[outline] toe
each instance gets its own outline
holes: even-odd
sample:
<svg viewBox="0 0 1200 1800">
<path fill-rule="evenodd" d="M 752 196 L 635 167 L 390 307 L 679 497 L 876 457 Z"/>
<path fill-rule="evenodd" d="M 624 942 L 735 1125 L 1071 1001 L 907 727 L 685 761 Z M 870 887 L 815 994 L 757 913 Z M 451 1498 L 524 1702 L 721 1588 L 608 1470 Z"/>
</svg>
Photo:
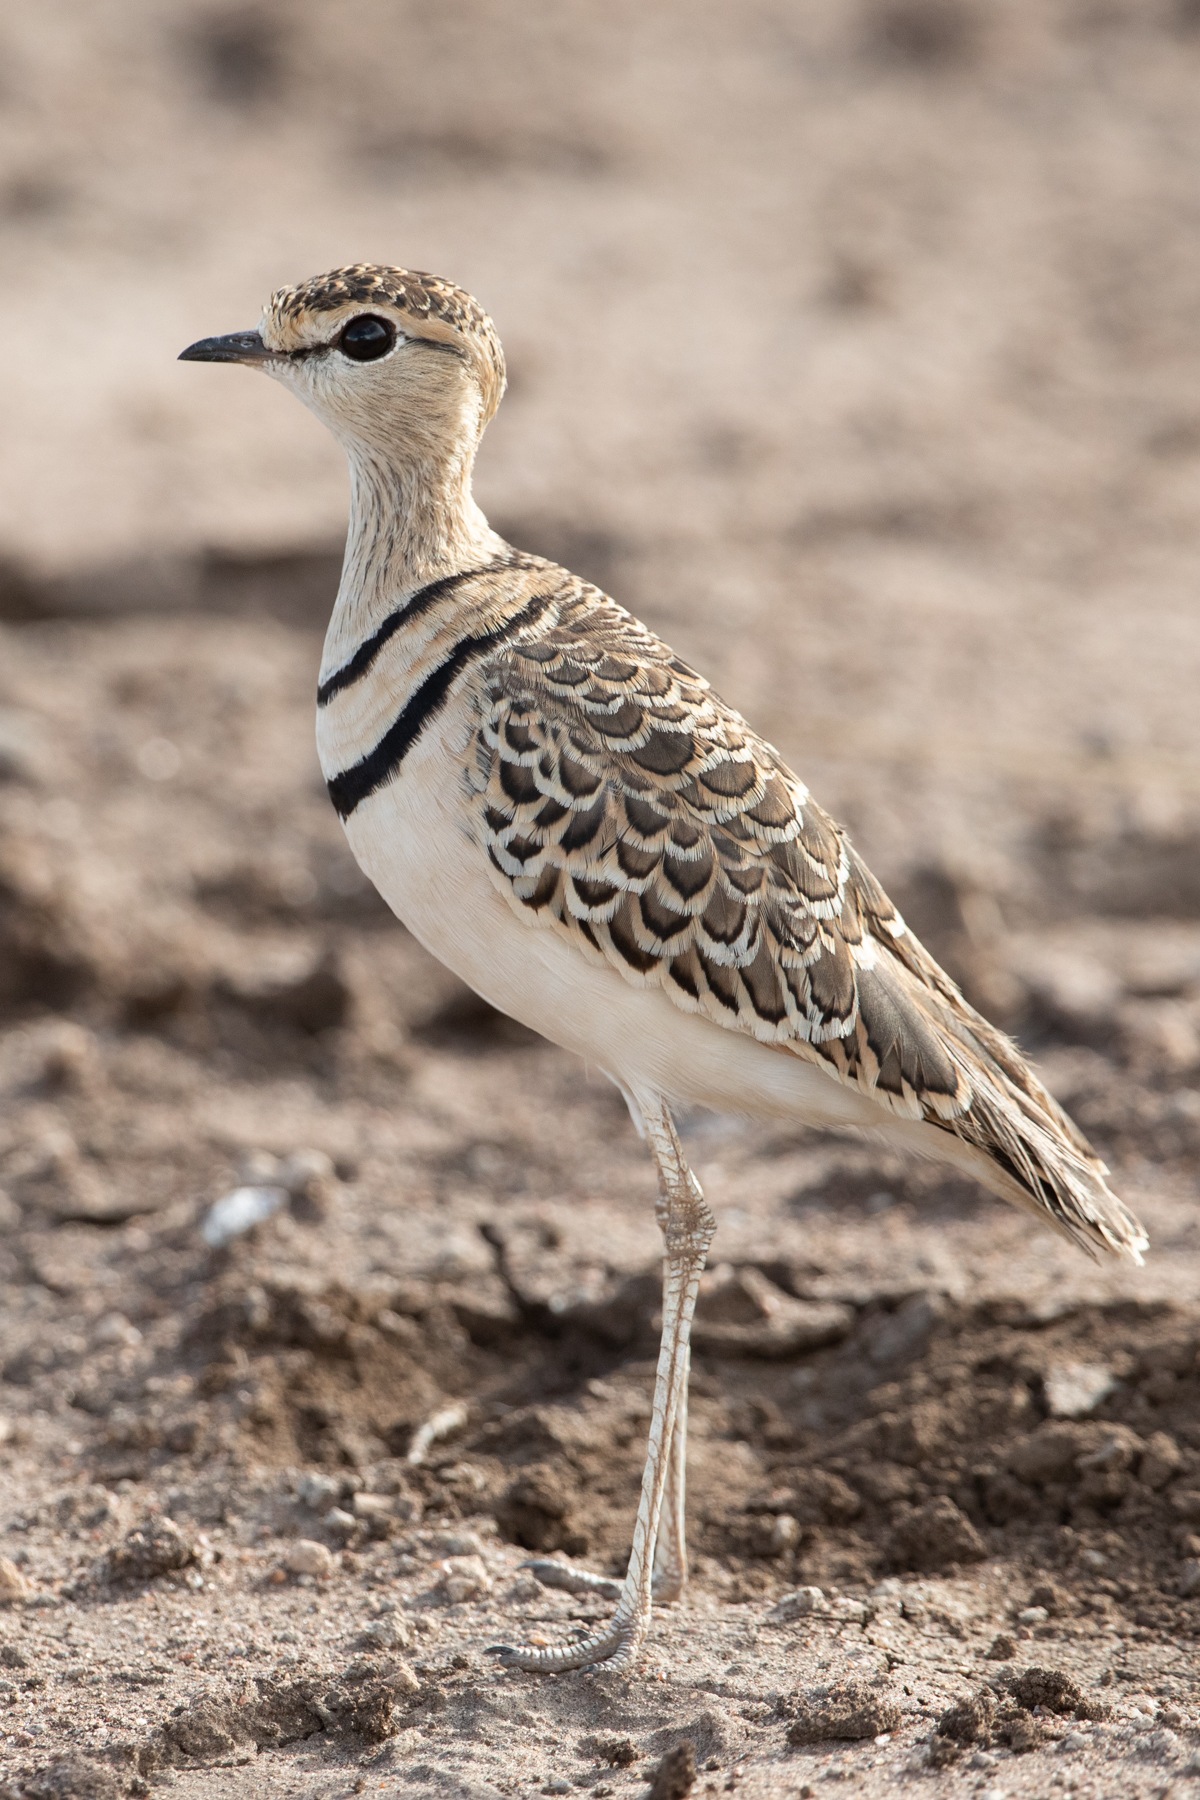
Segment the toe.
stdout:
<svg viewBox="0 0 1200 1800">
<path fill-rule="evenodd" d="M 544 1587 L 564 1591 L 573 1595 L 591 1595 L 615 1601 L 620 1597 L 622 1583 L 582 1570 L 577 1570 L 550 1559 L 533 1559 L 521 1565 Z"/>
</svg>

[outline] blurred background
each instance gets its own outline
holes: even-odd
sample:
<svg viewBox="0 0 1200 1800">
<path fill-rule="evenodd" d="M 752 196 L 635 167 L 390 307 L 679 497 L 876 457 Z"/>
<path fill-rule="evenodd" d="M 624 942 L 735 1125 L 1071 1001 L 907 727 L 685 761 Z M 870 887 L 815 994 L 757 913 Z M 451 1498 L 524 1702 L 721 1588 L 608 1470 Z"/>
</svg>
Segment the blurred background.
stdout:
<svg viewBox="0 0 1200 1800">
<path fill-rule="evenodd" d="M 218 653 L 228 629 L 195 638 L 204 620 L 275 621 L 303 663 L 335 587 L 347 492 L 340 451 L 286 393 L 238 371 L 177 367 L 177 350 L 198 336 L 251 325 L 272 288 L 345 261 L 376 258 L 444 273 L 475 291 L 498 320 L 512 381 L 479 463 L 479 496 L 500 530 L 602 582 L 696 659 L 848 823 L 979 997 L 1019 1019 L 1021 999 L 952 943 L 1008 894 L 1010 922 L 1083 903 L 1099 912 L 1199 913 L 1196 576 L 1200 565 L 1200 110 L 1200 13 L 1190 0 L 748 0 L 744 6 L 450 3 L 432 8 L 373 0 L 232 8 L 159 0 L 59 3 L 5 20 L 0 108 L 0 328 L 10 348 L 0 462 L 0 617 L 12 622 L 9 701 L 25 647 L 54 644 L 59 680 L 29 710 L 72 704 L 60 681 L 89 683 L 115 639 L 21 633 L 20 622 L 128 619 L 123 644 L 188 644 L 183 661 Z M 204 750 L 157 728 L 113 754 L 125 774 L 146 741 L 159 782 L 205 789 Z M 91 734 L 138 734 L 155 722 L 112 702 L 79 695 Z M 5 726 L 11 764 L 36 762 L 37 721 L 16 707 Z M 258 637 L 237 656 L 243 682 L 278 662 Z M 140 788 L 150 835 L 164 827 L 152 776 Z M 138 781 L 121 801 L 131 827 Z"/>
<path fill-rule="evenodd" d="M 1080 759 L 1189 787 L 1198 645 L 1192 604 L 1200 518 L 1200 191 L 1196 182 L 1200 15 L 1189 0 L 748 0 L 746 5 L 405 3 L 371 0 L 221 8 L 170 0 L 61 1 L 5 20 L 0 108 L 0 240 L 9 275 L 0 309 L 8 356 L 0 524 L 12 611 L 38 607 L 20 585 L 74 577 L 116 609 L 195 601 L 195 559 L 220 583 L 222 561 L 337 553 L 346 491 L 338 450 L 281 392 L 227 372 L 176 368 L 174 354 L 195 336 L 251 324 L 273 287 L 345 261 L 376 258 L 445 273 L 477 293 L 496 318 L 509 355 L 512 389 L 480 463 L 484 509 L 523 543 L 570 557 L 680 639 L 837 804 L 853 804 L 846 762 L 906 760 L 906 790 L 941 757 L 968 765 L 971 781 L 1074 778 Z M 291 605 L 316 620 L 330 590 L 325 563 Z"/>
<path fill-rule="evenodd" d="M 478 1223 L 506 1219 L 533 1288 L 565 1305 L 654 1264 L 651 1182 L 614 1095 L 475 1004 L 387 917 L 353 867 L 318 780 L 311 697 L 345 529 L 346 481 L 339 449 L 284 391 L 241 370 L 176 364 L 194 338 L 252 326 L 272 289 L 355 259 L 434 270 L 473 290 L 499 325 L 511 386 L 479 459 L 477 494 L 500 531 L 600 582 L 702 667 L 835 812 L 968 994 L 1030 1046 L 1152 1225 L 1159 1254 L 1144 1273 L 1097 1269 L 965 1187 L 809 1138 L 690 1123 L 691 1146 L 722 1217 L 721 1256 L 769 1262 L 769 1280 L 877 1314 L 926 1289 L 969 1309 L 990 1293 L 1195 1302 L 1200 1089 L 1200 13 L 1197 0 L 383 0 L 48 0 L 0 20 L 0 1093 L 0 1401 L 27 1434 L 26 1487 L 68 1468 L 202 1510 L 187 1473 L 226 1455 L 366 1468 L 390 1443 L 386 1395 L 297 1411 L 267 1327 L 211 1326 L 205 1353 L 243 1373 L 198 1389 L 197 1331 L 229 1284 L 324 1278 L 456 1282 L 467 1335 L 518 1330 Z M 216 1198 L 303 1153 L 321 1173 L 219 1257 L 197 1230 Z M 455 1357 L 414 1379 L 413 1415 L 457 1394 Z M 1106 1315 L 1082 1312 L 1078 1354 L 1105 1363 Z M 837 1417 L 873 1406 L 869 1356 Z M 51 1574 L 70 1554 L 49 1528 L 39 1552 Z M 617 1555 L 621 1507 L 591 1529 Z M 721 1428 L 767 1451 L 736 1407 Z M 720 1368 L 704 1405 L 725 1419 Z"/>
</svg>

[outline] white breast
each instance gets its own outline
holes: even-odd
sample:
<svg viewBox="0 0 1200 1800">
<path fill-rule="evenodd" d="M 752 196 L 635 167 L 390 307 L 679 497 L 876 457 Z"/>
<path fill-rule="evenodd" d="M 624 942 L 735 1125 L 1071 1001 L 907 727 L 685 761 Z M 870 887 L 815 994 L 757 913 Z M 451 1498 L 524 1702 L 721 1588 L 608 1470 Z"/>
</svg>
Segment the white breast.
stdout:
<svg viewBox="0 0 1200 1800">
<path fill-rule="evenodd" d="M 404 762 L 400 777 L 360 804 L 345 824 L 355 858 L 399 918 L 427 949 L 493 1006 L 603 1070 L 633 1094 L 659 1094 L 724 1110 L 789 1117 L 816 1125 L 886 1126 L 889 1117 L 877 1104 L 802 1059 L 678 1009 L 660 989 L 632 986 L 612 967 L 592 963 L 568 942 L 515 910 L 491 882 L 486 854 L 473 839 L 471 801 L 463 782 L 463 749 L 471 732 L 465 706 L 454 702 L 429 725 Z M 345 744 L 323 742 L 319 718 L 318 745 L 327 774 L 345 765 Z"/>
</svg>

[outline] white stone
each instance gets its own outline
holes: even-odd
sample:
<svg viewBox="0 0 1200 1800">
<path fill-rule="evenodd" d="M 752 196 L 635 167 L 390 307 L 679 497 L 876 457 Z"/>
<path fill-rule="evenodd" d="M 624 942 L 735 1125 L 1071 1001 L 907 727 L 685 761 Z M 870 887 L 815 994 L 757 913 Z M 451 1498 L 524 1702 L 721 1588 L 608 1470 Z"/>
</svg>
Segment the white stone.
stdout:
<svg viewBox="0 0 1200 1800">
<path fill-rule="evenodd" d="M 354 1516 L 367 1521 L 389 1519 L 396 1515 L 392 1496 L 363 1492 L 354 1494 L 352 1505 Z"/>
<path fill-rule="evenodd" d="M 1055 1365 L 1049 1369 L 1044 1378 L 1045 1394 L 1050 1413 L 1056 1417 L 1079 1418 L 1089 1415 L 1116 1387 L 1116 1379 L 1111 1369 L 1099 1364 L 1071 1362 Z"/>
<path fill-rule="evenodd" d="M 775 1516 L 769 1533 L 768 1546 L 769 1554 L 780 1555 L 799 1544 L 802 1534 L 802 1529 L 795 1517 L 787 1513 L 782 1513 Z"/>
<path fill-rule="evenodd" d="M 289 1197 L 286 1188 L 274 1186 L 236 1188 L 216 1201 L 209 1210 L 201 1227 L 201 1236 L 211 1248 L 220 1248 L 271 1217 L 287 1203 Z"/>
<path fill-rule="evenodd" d="M 336 1559 L 328 1547 L 314 1540 L 298 1539 L 288 1547 L 283 1559 L 283 1566 L 287 1572 L 297 1575 L 305 1575 L 323 1579 L 331 1575 L 336 1567 Z"/>
</svg>

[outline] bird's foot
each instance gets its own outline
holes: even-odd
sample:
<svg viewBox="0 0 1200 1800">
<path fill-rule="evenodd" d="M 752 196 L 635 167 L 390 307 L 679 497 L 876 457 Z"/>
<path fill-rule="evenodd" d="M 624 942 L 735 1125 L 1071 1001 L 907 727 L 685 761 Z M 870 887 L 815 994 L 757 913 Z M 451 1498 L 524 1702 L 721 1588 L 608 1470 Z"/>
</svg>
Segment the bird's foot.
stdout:
<svg viewBox="0 0 1200 1800">
<path fill-rule="evenodd" d="M 534 1672 L 553 1673 L 590 1667 L 602 1664 L 606 1673 L 626 1673 L 635 1663 L 649 1620 L 649 1607 L 644 1618 L 622 1619 L 619 1613 L 602 1629 L 588 1633 L 560 1646 L 504 1645 L 492 1646 L 490 1653 L 496 1656 L 503 1666 Z"/>
<path fill-rule="evenodd" d="M 608 1625 L 578 1635 L 574 1640 L 560 1646 L 496 1645 L 490 1651 L 506 1666 L 532 1671 L 555 1672 L 602 1665 L 607 1673 L 627 1672 L 636 1660 L 650 1620 L 651 1606 L 647 1603 L 628 1616 L 620 1605 Z M 542 1586 L 578 1596 L 620 1601 L 625 1584 L 551 1559 L 534 1559 L 522 1565 Z M 656 1572 L 651 1592 L 655 1601 L 677 1600 L 685 1584 L 682 1568 L 672 1563 Z"/>
<path fill-rule="evenodd" d="M 561 1591 L 577 1596 L 593 1596 L 614 1601 L 620 1600 L 622 1582 L 584 1570 L 579 1570 L 551 1559 L 533 1559 L 521 1565 L 544 1587 Z"/>
<path fill-rule="evenodd" d="M 581 1597 L 595 1597 L 618 1602 L 623 1590 L 623 1582 L 548 1559 L 532 1559 L 521 1566 L 543 1586 Z M 687 1582 L 682 1567 L 674 1561 L 655 1571 L 652 1584 L 652 1598 L 657 1603 L 670 1603 L 680 1598 Z"/>
</svg>

